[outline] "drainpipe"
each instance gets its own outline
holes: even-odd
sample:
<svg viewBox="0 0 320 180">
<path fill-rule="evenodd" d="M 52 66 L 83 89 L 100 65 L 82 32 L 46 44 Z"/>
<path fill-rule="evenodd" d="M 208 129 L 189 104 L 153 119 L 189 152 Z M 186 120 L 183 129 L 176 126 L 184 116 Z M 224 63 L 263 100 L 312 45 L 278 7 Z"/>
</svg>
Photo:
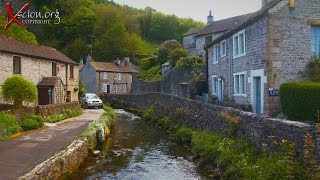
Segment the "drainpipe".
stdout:
<svg viewBox="0 0 320 180">
<path fill-rule="evenodd" d="M 66 94 L 64 95 L 67 95 L 68 87 L 68 63 L 65 63 L 66 69 L 66 93 L 65 91 Z"/>
<path fill-rule="evenodd" d="M 209 63 L 208 58 L 208 48 L 207 47 L 203 47 L 205 48 L 206 56 L 205 54 L 206 62 L 206 66 L 205 64 L 206 70 L 206 79 L 205 77 L 206 84 L 205 89 L 205 93 L 209 93 L 209 83 L 208 85 L 209 81 L 208 82 L 209 78 L 209 73 L 208 75 L 209 72 L 208 67 L 209 69 L 208 61 Z"/>
</svg>

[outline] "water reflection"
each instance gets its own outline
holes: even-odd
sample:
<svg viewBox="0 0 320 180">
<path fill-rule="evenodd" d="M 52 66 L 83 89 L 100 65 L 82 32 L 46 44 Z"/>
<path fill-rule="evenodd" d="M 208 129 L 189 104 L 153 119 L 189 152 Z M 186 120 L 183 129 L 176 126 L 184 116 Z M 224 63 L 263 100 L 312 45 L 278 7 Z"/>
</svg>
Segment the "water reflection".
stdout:
<svg viewBox="0 0 320 180">
<path fill-rule="evenodd" d="M 187 148 L 176 145 L 174 138 L 169 136 L 169 133 L 144 122 L 138 117 L 122 110 L 117 110 L 117 120 L 116 118 L 114 129 L 107 143 L 103 146 L 101 155 L 97 157 L 89 157 L 83 166 L 79 170 L 72 179 L 106 179 L 137 180 L 182 180 L 205 179 L 205 175 L 201 173 L 194 163 L 190 160 L 191 154 Z"/>
</svg>

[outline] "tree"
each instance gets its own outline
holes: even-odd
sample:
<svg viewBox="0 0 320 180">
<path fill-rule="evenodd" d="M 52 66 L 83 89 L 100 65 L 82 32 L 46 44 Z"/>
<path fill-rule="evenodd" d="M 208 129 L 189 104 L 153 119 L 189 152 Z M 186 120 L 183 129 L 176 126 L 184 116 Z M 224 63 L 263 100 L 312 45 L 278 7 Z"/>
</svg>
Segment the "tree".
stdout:
<svg viewBox="0 0 320 180">
<path fill-rule="evenodd" d="M 158 51 L 158 59 L 162 64 L 168 61 L 169 59 L 169 53 L 175 49 L 177 48 L 181 48 L 181 44 L 178 41 L 174 40 L 170 40 L 168 41 L 164 41 L 166 42 L 162 43 Z"/>
<path fill-rule="evenodd" d="M 18 109 L 22 107 L 22 103 L 25 102 L 33 102 L 37 101 L 38 97 L 37 89 L 35 85 L 30 81 L 26 79 L 20 75 L 14 75 L 14 76 L 7 78 L 4 83 L 2 88 L 2 92 L 5 100 L 8 101 L 13 101 L 14 107 L 16 109 Z"/>
<path fill-rule="evenodd" d="M 203 58 L 195 56 L 189 56 L 185 58 L 181 58 L 181 59 L 177 61 L 176 66 L 177 67 L 179 67 L 185 69 L 192 69 L 196 67 L 204 64 L 205 62 Z"/>
<path fill-rule="evenodd" d="M 182 48 L 177 48 L 175 49 L 169 53 L 169 62 L 171 66 L 171 67 L 175 67 L 176 65 L 176 63 L 179 59 L 187 57 L 189 55 L 187 51 Z"/>
</svg>

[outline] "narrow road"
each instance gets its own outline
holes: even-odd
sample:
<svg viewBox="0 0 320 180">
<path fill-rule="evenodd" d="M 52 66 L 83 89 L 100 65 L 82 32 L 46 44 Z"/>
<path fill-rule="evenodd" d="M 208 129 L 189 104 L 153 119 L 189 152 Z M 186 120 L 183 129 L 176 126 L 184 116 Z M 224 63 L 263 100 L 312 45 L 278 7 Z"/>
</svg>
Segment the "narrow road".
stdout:
<svg viewBox="0 0 320 180">
<path fill-rule="evenodd" d="M 104 111 L 105 110 L 99 109 L 93 109 L 89 110 L 84 110 L 84 113 L 80 116 L 73 118 L 68 119 L 60 123 L 58 123 L 54 126 L 39 130 L 30 132 L 20 137 L 14 139 L 6 140 L 0 140 L 0 180 L 5 180 L 16 179 L 21 176 L 25 174 L 31 170 L 36 166 L 65 148 L 83 132 L 86 128 L 89 122 L 99 118 Z"/>
</svg>

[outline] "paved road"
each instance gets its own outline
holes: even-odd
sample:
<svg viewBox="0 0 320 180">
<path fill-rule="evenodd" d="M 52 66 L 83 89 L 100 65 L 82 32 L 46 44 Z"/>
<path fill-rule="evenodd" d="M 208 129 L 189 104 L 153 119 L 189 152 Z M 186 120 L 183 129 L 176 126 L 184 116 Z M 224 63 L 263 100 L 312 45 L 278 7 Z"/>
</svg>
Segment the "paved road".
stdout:
<svg viewBox="0 0 320 180">
<path fill-rule="evenodd" d="M 93 120 L 98 119 L 103 112 L 103 109 L 92 109 L 90 110 L 85 110 L 82 115 L 74 118 L 68 119 L 62 122 L 55 124 L 56 126 L 49 127 L 41 130 L 35 131 L 30 132 L 18 138 L 7 140 L 0 140 L 0 180 L 5 180 L 16 179 L 21 176 L 25 174 L 31 170 L 37 165 L 56 154 L 58 152 L 62 150 L 66 147 L 82 133 L 86 128 L 88 123 Z"/>
</svg>

